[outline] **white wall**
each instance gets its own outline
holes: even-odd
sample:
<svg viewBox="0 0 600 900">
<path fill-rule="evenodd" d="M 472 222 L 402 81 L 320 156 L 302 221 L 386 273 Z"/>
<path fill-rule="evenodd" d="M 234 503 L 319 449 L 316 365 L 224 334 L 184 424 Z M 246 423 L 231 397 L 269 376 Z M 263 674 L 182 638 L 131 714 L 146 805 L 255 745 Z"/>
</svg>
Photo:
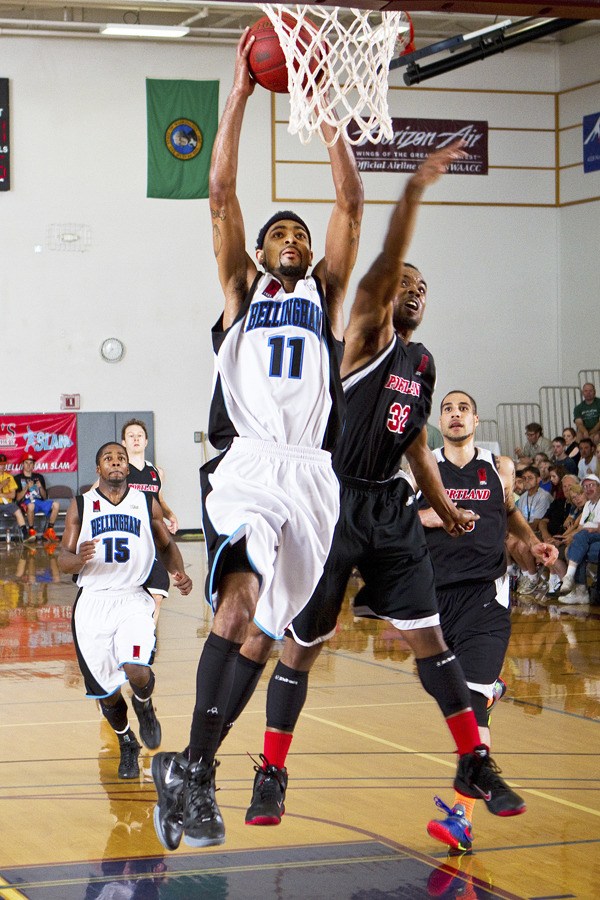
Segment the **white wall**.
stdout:
<svg viewBox="0 0 600 900">
<path fill-rule="evenodd" d="M 562 372 L 569 373 L 583 369 L 600 368 L 600 350 L 598 337 L 600 333 L 600 172 L 584 173 L 582 165 L 582 136 L 581 125 L 583 116 L 600 112 L 600 38 L 590 38 L 563 46 L 560 55 L 560 116 L 561 138 L 560 146 L 561 180 L 561 202 L 565 204 L 559 211 L 561 265 L 559 274 L 560 316 L 560 359 Z"/>
<path fill-rule="evenodd" d="M 0 194 L 0 297 L 4 329 L 15 341 L 3 343 L 3 371 L 14 375 L 4 382 L 2 411 L 55 411 L 62 392 L 80 392 L 84 411 L 143 408 L 155 410 L 156 458 L 167 474 L 166 496 L 185 528 L 199 527 L 199 445 L 193 443 L 193 431 L 206 430 L 212 369 L 209 329 L 220 312 L 221 301 L 211 242 L 208 201 L 155 201 L 146 198 L 146 127 L 145 78 L 219 78 L 221 109 L 231 84 L 235 48 L 1 36 L 0 76 L 10 78 L 11 106 L 12 191 Z M 573 309 L 597 318 L 598 251 L 597 236 L 598 203 L 562 209 L 526 206 L 424 205 L 410 258 L 427 274 L 430 300 L 420 339 L 431 348 L 438 366 L 438 397 L 449 387 L 463 386 L 478 398 L 483 418 L 493 418 L 496 402 L 536 399 L 537 385 L 572 381 L 578 368 L 595 366 L 598 328 L 587 330 L 576 353 L 566 347 Z M 239 192 L 246 219 L 249 250 L 261 223 L 281 204 L 271 202 L 271 97 L 258 87 L 250 102 L 242 138 Z M 548 92 L 558 90 L 557 49 L 551 45 L 532 45 L 462 69 L 428 84 L 440 86 Z M 379 248 L 391 206 L 371 203 L 366 209 L 357 273 L 363 272 Z M 52 223 L 83 223 L 91 228 L 91 248 L 85 253 L 46 250 L 46 232 Z M 322 245 L 329 209 L 326 203 L 300 202 L 294 206 L 310 222 L 316 246 Z M 117 366 L 103 363 L 98 352 L 102 338 L 115 335 L 125 342 L 128 354 Z M 477 98 L 477 112 L 489 110 L 490 121 L 505 108 L 509 94 Z M 383 172 L 367 182 L 367 198 L 381 176 L 389 199 L 400 193 L 403 179 Z M 440 115 L 439 94 L 422 90 L 422 115 Z M 466 193 L 471 188 L 485 189 L 485 179 L 462 179 Z M 596 70 L 592 52 L 588 67 Z"/>
</svg>

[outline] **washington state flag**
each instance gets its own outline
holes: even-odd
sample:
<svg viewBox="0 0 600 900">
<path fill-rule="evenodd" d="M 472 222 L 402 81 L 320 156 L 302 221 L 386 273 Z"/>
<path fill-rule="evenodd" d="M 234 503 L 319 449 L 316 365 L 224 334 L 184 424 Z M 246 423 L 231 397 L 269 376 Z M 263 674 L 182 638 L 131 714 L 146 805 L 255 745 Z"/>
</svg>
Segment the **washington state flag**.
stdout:
<svg viewBox="0 0 600 900">
<path fill-rule="evenodd" d="M 147 196 L 153 198 L 176 199 L 196 199 L 208 197 L 208 184 L 211 155 L 218 124 L 218 81 L 171 80 L 146 79 L 148 163 Z"/>
</svg>

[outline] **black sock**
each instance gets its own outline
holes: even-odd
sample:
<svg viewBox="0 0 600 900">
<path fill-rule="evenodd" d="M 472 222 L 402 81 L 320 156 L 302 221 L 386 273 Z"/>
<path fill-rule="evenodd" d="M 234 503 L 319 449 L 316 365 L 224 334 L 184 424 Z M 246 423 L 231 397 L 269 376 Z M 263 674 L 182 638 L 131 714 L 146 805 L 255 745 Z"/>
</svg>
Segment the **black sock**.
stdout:
<svg viewBox="0 0 600 900">
<path fill-rule="evenodd" d="M 201 760 L 209 764 L 213 761 L 220 739 L 234 679 L 236 664 L 241 644 L 227 640 L 211 632 L 206 641 L 198 665 L 196 684 L 196 700 L 191 727 L 189 749 L 189 758 L 192 763 Z"/>
<path fill-rule="evenodd" d="M 267 714 L 267 727 L 286 732 L 293 732 L 305 702 L 307 694 L 309 672 L 291 669 L 279 661 L 275 668 L 268 685 L 266 710 Z"/>
<path fill-rule="evenodd" d="M 219 741 L 219 747 L 243 711 L 252 696 L 265 667 L 265 663 L 259 663 L 239 654 L 236 663 L 232 688 L 224 718 L 224 722 Z"/>
<path fill-rule="evenodd" d="M 100 706 L 103 714 L 115 732 L 122 733 L 126 731 L 128 724 L 127 704 L 121 695 L 115 704 L 111 705 L 106 704 L 103 700 L 100 700 Z"/>
</svg>

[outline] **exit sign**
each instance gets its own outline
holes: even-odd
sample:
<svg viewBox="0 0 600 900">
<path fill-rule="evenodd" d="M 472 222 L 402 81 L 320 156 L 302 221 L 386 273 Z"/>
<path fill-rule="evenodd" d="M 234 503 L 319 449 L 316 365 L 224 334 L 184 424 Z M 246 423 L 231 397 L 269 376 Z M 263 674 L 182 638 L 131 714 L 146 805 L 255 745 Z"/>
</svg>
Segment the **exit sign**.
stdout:
<svg viewBox="0 0 600 900">
<path fill-rule="evenodd" d="M 80 410 L 80 394 L 62 394 L 60 400 L 60 410 Z"/>
</svg>

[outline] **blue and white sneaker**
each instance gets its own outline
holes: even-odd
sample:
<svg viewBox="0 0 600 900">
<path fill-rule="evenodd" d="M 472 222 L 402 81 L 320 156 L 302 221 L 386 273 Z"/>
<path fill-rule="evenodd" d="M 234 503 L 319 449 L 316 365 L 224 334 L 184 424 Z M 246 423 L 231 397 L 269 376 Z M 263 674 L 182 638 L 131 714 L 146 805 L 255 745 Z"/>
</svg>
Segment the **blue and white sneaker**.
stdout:
<svg viewBox="0 0 600 900">
<path fill-rule="evenodd" d="M 471 851 L 473 838 L 470 821 L 466 818 L 464 806 L 457 804 L 453 808 L 449 807 L 436 795 L 434 801 L 437 807 L 447 814 L 444 820 L 431 820 L 427 826 L 427 831 L 430 836 L 456 851 L 463 853 Z"/>
</svg>

